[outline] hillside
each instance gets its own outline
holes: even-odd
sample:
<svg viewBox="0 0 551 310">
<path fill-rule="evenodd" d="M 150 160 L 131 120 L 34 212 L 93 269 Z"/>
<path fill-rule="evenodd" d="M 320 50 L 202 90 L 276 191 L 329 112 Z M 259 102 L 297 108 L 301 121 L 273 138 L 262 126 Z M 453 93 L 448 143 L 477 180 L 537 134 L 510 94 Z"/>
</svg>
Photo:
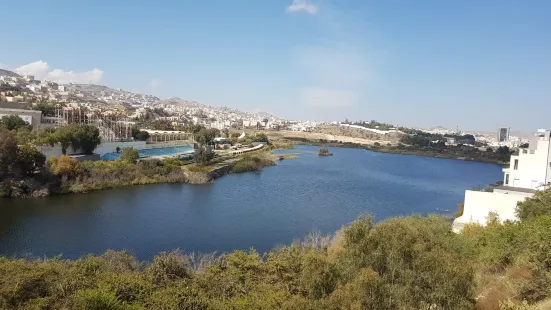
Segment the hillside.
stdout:
<svg viewBox="0 0 551 310">
<path fill-rule="evenodd" d="M 16 77 L 20 77 L 20 75 L 14 72 L 8 70 L 0 69 L 0 76 L 5 76 Z"/>
<path fill-rule="evenodd" d="M 184 109 L 198 109 L 202 110 L 207 113 L 211 113 L 227 115 L 233 115 L 239 118 L 246 119 L 262 119 L 266 118 L 271 121 L 277 120 L 281 119 L 278 117 L 265 112 L 247 112 L 241 111 L 237 109 L 223 106 L 212 106 L 200 103 L 200 102 L 192 100 L 186 100 L 175 97 L 161 100 L 155 103 L 155 105 L 165 107 L 169 107 L 175 110 Z"/>
</svg>

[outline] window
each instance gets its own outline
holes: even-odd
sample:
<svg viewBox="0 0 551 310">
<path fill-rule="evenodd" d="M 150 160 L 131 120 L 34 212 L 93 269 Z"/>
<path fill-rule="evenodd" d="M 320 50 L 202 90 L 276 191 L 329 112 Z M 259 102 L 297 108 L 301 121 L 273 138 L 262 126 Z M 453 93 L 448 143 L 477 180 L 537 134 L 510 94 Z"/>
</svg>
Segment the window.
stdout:
<svg viewBox="0 0 551 310">
<path fill-rule="evenodd" d="M 515 159 L 514 164 L 514 170 L 518 170 L 518 159 Z"/>
<path fill-rule="evenodd" d="M 509 174 L 506 174 L 505 177 L 505 185 L 508 185 L 509 183 Z"/>
</svg>

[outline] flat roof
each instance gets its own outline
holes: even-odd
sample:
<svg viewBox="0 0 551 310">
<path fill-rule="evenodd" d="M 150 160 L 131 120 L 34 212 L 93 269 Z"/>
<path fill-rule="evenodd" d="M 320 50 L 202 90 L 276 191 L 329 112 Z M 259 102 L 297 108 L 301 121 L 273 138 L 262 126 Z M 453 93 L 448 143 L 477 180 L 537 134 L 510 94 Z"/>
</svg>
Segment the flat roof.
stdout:
<svg viewBox="0 0 551 310">
<path fill-rule="evenodd" d="M 507 186 L 502 186 L 494 188 L 496 189 L 512 191 L 528 193 L 534 193 L 537 191 L 533 189 L 531 189 L 523 188 Z"/>
<path fill-rule="evenodd" d="M 22 109 L 4 108 L 0 108 L 0 112 L 14 112 L 31 113 L 42 113 L 42 111 L 38 110 L 30 110 Z"/>
</svg>

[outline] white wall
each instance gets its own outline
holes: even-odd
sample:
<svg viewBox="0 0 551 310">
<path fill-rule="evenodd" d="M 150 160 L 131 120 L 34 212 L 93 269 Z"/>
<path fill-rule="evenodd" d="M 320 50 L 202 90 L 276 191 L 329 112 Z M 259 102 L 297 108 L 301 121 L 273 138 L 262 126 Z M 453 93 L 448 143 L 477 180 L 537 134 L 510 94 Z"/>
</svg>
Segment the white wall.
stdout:
<svg viewBox="0 0 551 310">
<path fill-rule="evenodd" d="M 62 151 L 61 146 L 57 145 L 53 147 L 47 146 L 40 146 L 39 145 L 38 150 L 45 155 L 48 160 L 51 157 L 58 157 L 62 155 Z"/>
<path fill-rule="evenodd" d="M 94 153 L 96 153 L 102 156 L 107 153 L 111 153 L 116 152 L 116 148 L 119 147 L 120 149 L 127 148 L 131 147 L 135 149 L 142 149 L 146 148 L 146 142 L 144 141 L 132 141 L 128 142 L 104 142 L 99 145 L 94 151 Z"/>
<path fill-rule="evenodd" d="M 105 142 L 100 144 L 93 152 L 102 156 L 107 153 L 111 153 L 116 152 L 116 148 L 118 147 L 121 149 L 131 147 L 137 149 L 142 149 L 146 148 L 146 141 L 133 141 L 129 142 Z M 47 158 L 54 157 L 52 156 L 58 157 L 62 155 L 62 150 L 60 145 L 55 145 L 54 147 L 45 146 L 41 146 L 38 148 Z M 76 153 L 70 146 L 66 153 L 69 155 Z"/>
<path fill-rule="evenodd" d="M 516 192 L 508 191 L 496 190 L 493 192 L 484 192 L 467 190 L 465 194 L 464 209 L 463 215 L 455 220 L 453 227 L 456 232 L 461 230 L 463 225 L 471 223 L 477 223 L 482 225 L 486 225 L 486 221 L 489 213 L 494 212 L 498 214 L 499 218 L 502 222 L 507 220 L 516 221 L 515 210 L 518 202 L 523 201 L 527 198 L 532 196 L 533 193 Z"/>
</svg>

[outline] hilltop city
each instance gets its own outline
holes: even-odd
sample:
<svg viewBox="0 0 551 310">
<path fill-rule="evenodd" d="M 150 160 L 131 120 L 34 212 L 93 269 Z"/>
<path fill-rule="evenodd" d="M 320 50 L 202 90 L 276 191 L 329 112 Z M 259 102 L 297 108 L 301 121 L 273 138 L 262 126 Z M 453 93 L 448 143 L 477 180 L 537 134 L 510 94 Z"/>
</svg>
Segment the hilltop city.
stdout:
<svg viewBox="0 0 551 310">
<path fill-rule="evenodd" d="M 196 101 L 177 98 L 161 99 L 155 96 L 90 84 L 62 84 L 44 80 L 40 81 L 31 75 L 20 75 L 14 72 L 6 70 L 0 70 L 0 102 L 9 103 L 1 107 L 31 109 L 38 104 L 50 104 L 56 107 L 66 115 L 77 110 L 86 109 L 87 112 L 106 117 L 112 117 L 129 122 L 151 116 L 160 121 L 165 121 L 173 125 L 186 124 L 193 124 L 221 130 L 235 128 L 239 129 L 248 128 L 271 130 L 284 130 L 308 132 L 316 131 L 319 126 L 334 126 L 343 125 L 338 121 L 327 122 L 306 120 L 285 120 L 273 115 L 263 112 L 244 112 L 233 108 L 204 105 Z M 525 137 L 511 135 L 509 128 L 498 128 L 498 134 L 491 132 L 463 132 L 458 129 L 449 129 L 442 127 L 436 127 L 427 129 L 419 128 L 415 129 L 431 134 L 450 136 L 468 134 L 473 135 L 477 142 L 494 147 L 504 146 L 517 147 L 528 141 Z M 362 124 L 359 129 L 381 134 L 385 132 L 377 122 L 355 121 Z M 49 123 L 55 122 L 54 115 L 46 115 L 42 122 Z M 392 127 L 383 126 L 387 130 L 396 130 Z M 148 115 L 148 110 L 158 112 Z M 454 143 L 453 139 L 448 139 L 448 143 Z"/>
</svg>

